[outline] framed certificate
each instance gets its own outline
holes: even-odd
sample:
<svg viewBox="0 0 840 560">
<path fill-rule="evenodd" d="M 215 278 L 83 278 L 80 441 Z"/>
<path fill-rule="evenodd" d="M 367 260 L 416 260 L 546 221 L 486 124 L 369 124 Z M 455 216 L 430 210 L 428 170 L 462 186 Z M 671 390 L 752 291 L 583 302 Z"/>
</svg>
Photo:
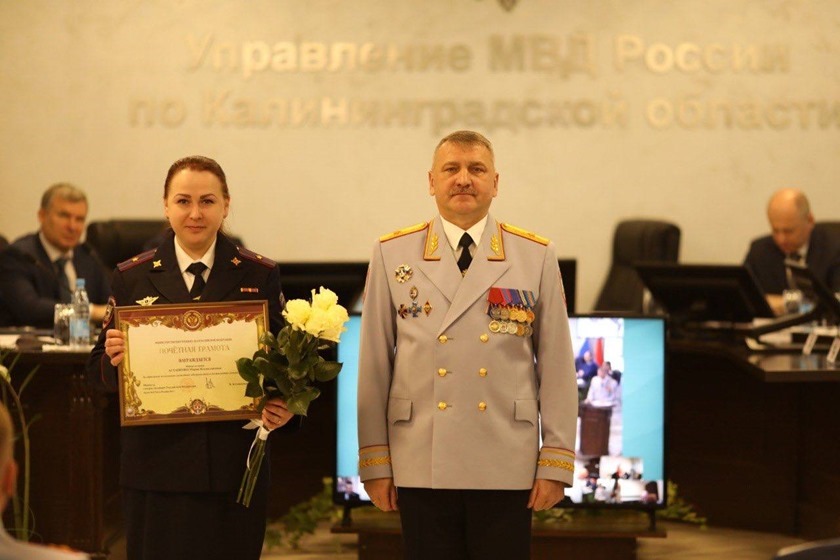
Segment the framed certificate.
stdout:
<svg viewBox="0 0 840 560">
<path fill-rule="evenodd" d="M 119 367 L 120 424 L 124 426 L 248 419 L 257 418 L 256 399 L 245 396 L 246 382 L 238 374 L 236 359 L 250 357 L 260 348 L 259 338 L 267 331 L 267 301 L 238 301 L 232 302 L 173 304 L 117 307 L 115 311 L 116 327 L 125 334 L 126 348 L 124 358 Z"/>
</svg>

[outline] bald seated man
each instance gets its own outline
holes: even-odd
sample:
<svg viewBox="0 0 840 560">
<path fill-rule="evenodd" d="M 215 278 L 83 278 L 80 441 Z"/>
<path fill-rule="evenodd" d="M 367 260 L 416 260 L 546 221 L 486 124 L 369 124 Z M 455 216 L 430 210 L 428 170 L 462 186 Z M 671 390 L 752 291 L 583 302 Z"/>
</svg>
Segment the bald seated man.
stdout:
<svg viewBox="0 0 840 560">
<path fill-rule="evenodd" d="M 782 297 L 783 291 L 795 287 L 788 284 L 784 263 L 787 258 L 803 262 L 833 291 L 840 292 L 840 236 L 827 229 L 816 226 L 807 197 L 801 190 L 786 187 L 774 193 L 768 202 L 767 214 L 772 234 L 757 239 L 752 242 L 744 263 L 755 275 L 771 306 L 778 315 L 784 312 Z"/>
</svg>

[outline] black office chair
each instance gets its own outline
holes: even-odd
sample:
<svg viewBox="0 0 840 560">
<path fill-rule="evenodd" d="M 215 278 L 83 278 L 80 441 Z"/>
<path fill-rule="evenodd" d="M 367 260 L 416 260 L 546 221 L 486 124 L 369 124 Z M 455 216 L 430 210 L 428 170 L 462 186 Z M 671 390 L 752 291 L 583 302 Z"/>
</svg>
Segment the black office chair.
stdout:
<svg viewBox="0 0 840 560">
<path fill-rule="evenodd" d="M 837 560 L 840 556 L 840 538 L 818 541 L 785 547 L 778 551 L 772 560 Z"/>
<path fill-rule="evenodd" d="M 161 233 L 168 225 L 165 220 L 145 220 L 123 219 L 88 223 L 86 240 L 97 252 L 108 270 L 113 270 L 118 263 L 122 262 L 143 251 L 148 241 Z"/>
<path fill-rule="evenodd" d="M 815 228 L 823 229 L 831 233 L 831 235 L 837 238 L 840 238 L 840 221 L 819 221 L 815 223 Z"/>
<path fill-rule="evenodd" d="M 681 231 L 678 226 L 668 222 L 644 219 L 622 220 L 616 227 L 614 235 L 611 266 L 595 305 L 595 311 L 627 311 L 640 313 L 644 311 L 644 286 L 634 266 L 636 262 L 678 262 Z"/>
<path fill-rule="evenodd" d="M 138 220 L 126 219 L 97 222 L 91 222 L 87 228 L 87 243 L 95 249 L 109 272 L 113 270 L 117 264 L 145 251 L 160 245 L 169 226 L 165 220 Z M 241 238 L 230 234 L 226 234 L 237 246 L 245 246 Z"/>
</svg>

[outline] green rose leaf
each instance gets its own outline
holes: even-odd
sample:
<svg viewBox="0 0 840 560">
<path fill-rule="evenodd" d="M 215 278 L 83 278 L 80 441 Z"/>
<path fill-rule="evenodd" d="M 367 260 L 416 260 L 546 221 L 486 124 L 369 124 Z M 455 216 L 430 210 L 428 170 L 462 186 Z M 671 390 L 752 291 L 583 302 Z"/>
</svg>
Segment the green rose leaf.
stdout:
<svg viewBox="0 0 840 560">
<path fill-rule="evenodd" d="M 294 364 L 290 364 L 288 368 L 288 377 L 293 380 L 300 380 L 306 377 L 308 369 L 307 367 L 300 363 L 296 363 Z"/>
<path fill-rule="evenodd" d="M 278 341 L 270 331 L 266 331 L 260 338 L 260 343 L 272 349 L 278 349 Z"/>
<path fill-rule="evenodd" d="M 320 390 L 315 387 L 308 387 L 300 393 L 293 395 L 287 400 L 287 409 L 297 415 L 306 416 L 310 403 L 320 395 Z"/>
<path fill-rule="evenodd" d="M 314 367 L 315 379 L 321 382 L 325 382 L 333 380 L 338 375 L 342 368 L 343 364 L 331 361 L 318 362 Z"/>
<path fill-rule="evenodd" d="M 240 358 L 236 360 L 237 369 L 241 377 L 247 382 L 257 381 L 259 377 L 259 370 L 254 366 L 253 361 L 249 358 Z"/>
<path fill-rule="evenodd" d="M 263 396 L 263 390 L 261 384 L 257 381 L 249 381 L 247 384 L 245 395 L 252 398 L 258 398 Z"/>
</svg>

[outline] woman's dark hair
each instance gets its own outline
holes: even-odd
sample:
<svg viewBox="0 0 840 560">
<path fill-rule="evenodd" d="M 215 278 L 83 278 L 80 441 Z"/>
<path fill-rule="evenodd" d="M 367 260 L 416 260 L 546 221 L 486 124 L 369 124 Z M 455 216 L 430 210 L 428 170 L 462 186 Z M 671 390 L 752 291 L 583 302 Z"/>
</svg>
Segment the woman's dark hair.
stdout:
<svg viewBox="0 0 840 560">
<path fill-rule="evenodd" d="M 174 162 L 170 167 L 167 174 L 164 186 L 164 199 L 167 199 L 170 184 L 173 177 L 181 170 L 188 169 L 195 171 L 206 171 L 211 173 L 219 179 L 222 189 L 223 197 L 229 201 L 230 197 L 225 174 L 220 165 L 213 159 L 203 156 L 194 155 L 182 158 Z"/>
</svg>

